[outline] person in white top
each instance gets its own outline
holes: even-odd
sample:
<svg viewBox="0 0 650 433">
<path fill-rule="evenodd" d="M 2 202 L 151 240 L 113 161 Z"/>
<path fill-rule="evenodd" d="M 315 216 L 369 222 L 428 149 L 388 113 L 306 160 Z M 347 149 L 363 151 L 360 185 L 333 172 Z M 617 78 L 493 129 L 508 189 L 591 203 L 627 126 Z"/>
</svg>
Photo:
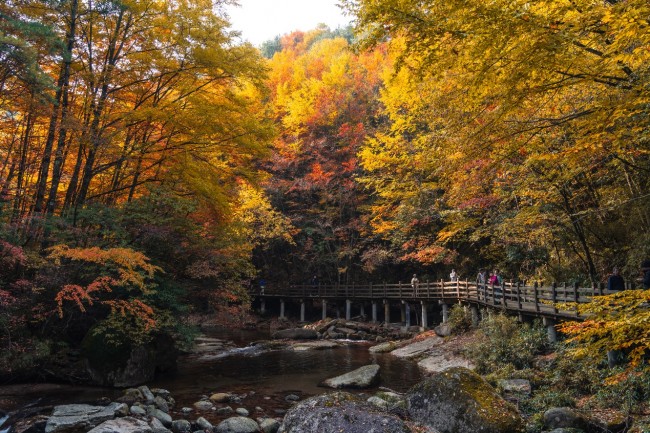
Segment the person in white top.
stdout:
<svg viewBox="0 0 650 433">
<path fill-rule="evenodd" d="M 419 279 L 418 279 L 416 274 L 413 274 L 413 276 L 411 280 L 411 285 L 414 291 L 414 293 L 417 297 L 417 294 L 419 286 Z"/>
<path fill-rule="evenodd" d="M 454 269 L 453 268 L 450 274 L 450 281 L 455 282 L 457 281 L 457 275 Z"/>
</svg>

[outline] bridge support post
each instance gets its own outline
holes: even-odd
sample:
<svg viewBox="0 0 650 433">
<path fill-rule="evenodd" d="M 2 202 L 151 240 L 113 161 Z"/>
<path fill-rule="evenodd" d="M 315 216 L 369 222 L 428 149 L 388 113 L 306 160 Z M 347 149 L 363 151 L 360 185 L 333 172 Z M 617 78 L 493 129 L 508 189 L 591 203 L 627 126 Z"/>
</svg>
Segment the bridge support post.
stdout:
<svg viewBox="0 0 650 433">
<path fill-rule="evenodd" d="M 553 343 L 557 342 L 557 332 L 555 326 L 556 323 L 554 319 L 548 318 L 544 317 L 546 318 L 543 318 L 543 325 L 546 326 L 547 330 L 547 334 L 549 342 Z"/>
<path fill-rule="evenodd" d="M 348 299 L 347 301 L 346 299 L 346 309 L 345 318 L 346 320 L 350 320 L 351 318 L 351 309 L 352 301 Z"/>
<path fill-rule="evenodd" d="M 442 303 L 442 323 L 447 323 L 449 318 L 449 305 L 445 303 Z"/>
<path fill-rule="evenodd" d="M 326 319 L 327 315 L 327 302 L 324 298 L 321 302 L 322 306 L 322 318 L 323 320 Z"/>
<path fill-rule="evenodd" d="M 284 319 L 285 317 L 285 303 L 284 299 L 280 299 L 280 319 Z"/>
<path fill-rule="evenodd" d="M 475 328 L 476 327 L 478 326 L 480 321 L 479 310 L 477 305 L 473 305 L 470 307 L 471 313 L 472 324 Z"/>
<path fill-rule="evenodd" d="M 264 298 L 261 298 L 260 303 L 260 313 L 261 315 L 265 315 L 266 311 L 266 303 Z"/>
<path fill-rule="evenodd" d="M 390 323 L 390 305 L 388 301 L 389 300 L 384 299 L 383 301 L 384 307 L 384 321 L 386 326 L 388 326 Z"/>
<path fill-rule="evenodd" d="M 301 322 L 305 322 L 305 301 L 306 300 L 302 299 L 300 301 L 300 320 Z"/>
<path fill-rule="evenodd" d="M 363 303 L 363 301 L 360 306 L 360 315 L 363 320 L 366 316 L 365 311 L 365 307 Z"/>
<path fill-rule="evenodd" d="M 425 301 L 420 301 L 421 305 L 421 326 L 422 330 L 426 330 L 428 327 L 428 322 L 427 309 L 428 305 Z"/>
<path fill-rule="evenodd" d="M 402 323 L 406 323 L 406 304 L 404 300 L 402 300 L 400 306 L 400 312 L 401 316 L 400 318 Z"/>
<path fill-rule="evenodd" d="M 407 331 L 410 326 L 411 322 L 410 317 L 410 306 L 408 302 L 403 300 L 402 301 L 402 307 L 401 311 L 402 311 L 404 315 L 404 319 L 403 322 L 405 326 L 405 331 L 406 329 Z"/>
<path fill-rule="evenodd" d="M 372 323 L 376 323 L 378 322 L 377 315 L 377 303 L 376 301 L 372 301 L 372 308 L 371 306 L 372 312 Z"/>
</svg>

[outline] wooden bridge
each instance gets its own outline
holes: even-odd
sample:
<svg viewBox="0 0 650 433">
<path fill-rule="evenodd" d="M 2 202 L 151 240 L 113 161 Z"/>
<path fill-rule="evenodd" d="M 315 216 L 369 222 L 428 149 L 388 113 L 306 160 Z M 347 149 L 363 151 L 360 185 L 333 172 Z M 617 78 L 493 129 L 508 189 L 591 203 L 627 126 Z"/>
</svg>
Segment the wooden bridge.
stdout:
<svg viewBox="0 0 650 433">
<path fill-rule="evenodd" d="M 328 303 L 338 304 L 345 301 L 345 318 L 350 320 L 353 306 L 360 308 L 360 315 L 365 316 L 365 307 L 371 304 L 371 321 L 379 323 L 378 304 L 383 304 L 383 323 L 390 323 L 391 305 L 400 307 L 401 322 L 410 326 L 410 309 L 412 304 L 418 304 L 421 310 L 415 314 L 422 328 L 428 328 L 428 314 L 431 308 L 440 307 L 443 323 L 447 321 L 449 305 L 458 303 L 466 305 L 471 309 L 473 321 L 479 322 L 479 307 L 497 309 L 524 317 L 528 316 L 541 317 L 546 325 L 551 340 L 555 340 L 555 323 L 559 320 L 582 320 L 576 309 L 558 309 L 558 303 L 589 303 L 593 297 L 611 293 L 604 289 L 604 284 L 587 288 L 571 285 L 555 283 L 549 286 L 543 286 L 536 283 L 529 285 L 512 282 L 505 282 L 501 285 L 479 284 L 467 281 L 438 281 L 421 283 L 416 287 L 412 287 L 410 283 L 383 284 L 320 285 L 296 285 L 284 287 L 265 287 L 253 295 L 260 298 L 261 312 L 265 312 L 266 300 L 280 299 L 280 317 L 285 317 L 285 301 L 292 300 L 300 302 L 300 320 L 305 321 L 305 302 L 320 302 L 322 306 L 322 318 L 326 317 Z"/>
</svg>

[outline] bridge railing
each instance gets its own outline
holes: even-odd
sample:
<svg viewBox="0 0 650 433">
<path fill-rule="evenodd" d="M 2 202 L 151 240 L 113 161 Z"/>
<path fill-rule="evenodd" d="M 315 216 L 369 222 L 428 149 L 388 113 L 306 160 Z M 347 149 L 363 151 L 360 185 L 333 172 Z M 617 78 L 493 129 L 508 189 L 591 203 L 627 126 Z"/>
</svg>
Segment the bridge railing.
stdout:
<svg viewBox="0 0 650 433">
<path fill-rule="evenodd" d="M 290 285 L 283 287 L 266 287 L 263 293 L 257 293 L 269 297 L 292 298 L 348 299 L 357 300 L 414 300 L 418 301 L 437 300 L 443 302 L 469 301 L 500 308 L 525 312 L 566 316 L 577 315 L 577 311 L 558 311 L 557 304 L 567 302 L 589 303 L 592 297 L 609 293 L 601 286 L 585 288 L 576 285 L 554 284 L 550 286 L 532 285 L 525 285 L 520 282 L 505 282 L 501 285 L 480 284 L 468 281 L 428 281 L 419 283 L 415 288 L 409 283 L 392 283 L 314 284 Z"/>
</svg>

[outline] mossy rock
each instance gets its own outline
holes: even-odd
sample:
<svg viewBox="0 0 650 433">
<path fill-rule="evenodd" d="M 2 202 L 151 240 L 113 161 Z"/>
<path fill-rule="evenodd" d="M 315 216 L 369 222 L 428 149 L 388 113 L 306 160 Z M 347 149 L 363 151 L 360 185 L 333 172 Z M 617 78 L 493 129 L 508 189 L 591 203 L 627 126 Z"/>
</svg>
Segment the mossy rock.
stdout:
<svg viewBox="0 0 650 433">
<path fill-rule="evenodd" d="M 172 338 L 165 334 L 156 335 L 149 343 L 136 346 L 127 341 L 116 344 L 107 344 L 104 334 L 91 331 L 87 334 L 82 343 L 82 351 L 86 361 L 87 370 L 94 382 L 99 385 L 106 386 L 125 387 L 138 385 L 153 380 L 157 372 L 173 371 L 176 366 L 177 351 Z"/>
<path fill-rule="evenodd" d="M 336 392 L 310 398 L 302 401 L 288 411 L 277 433 L 338 433 L 342 432 L 349 433 L 411 433 L 411 431 L 402 420 L 397 417 L 381 411 L 376 407 L 351 394 L 344 392 Z"/>
<path fill-rule="evenodd" d="M 431 427 L 442 433 L 519 433 L 524 431 L 524 422 L 515 407 L 503 399 L 491 385 L 478 375 L 469 369 L 461 367 L 454 367 L 426 379 L 413 387 L 407 394 L 407 406 L 408 412 L 412 419 L 420 423 Z"/>
</svg>

